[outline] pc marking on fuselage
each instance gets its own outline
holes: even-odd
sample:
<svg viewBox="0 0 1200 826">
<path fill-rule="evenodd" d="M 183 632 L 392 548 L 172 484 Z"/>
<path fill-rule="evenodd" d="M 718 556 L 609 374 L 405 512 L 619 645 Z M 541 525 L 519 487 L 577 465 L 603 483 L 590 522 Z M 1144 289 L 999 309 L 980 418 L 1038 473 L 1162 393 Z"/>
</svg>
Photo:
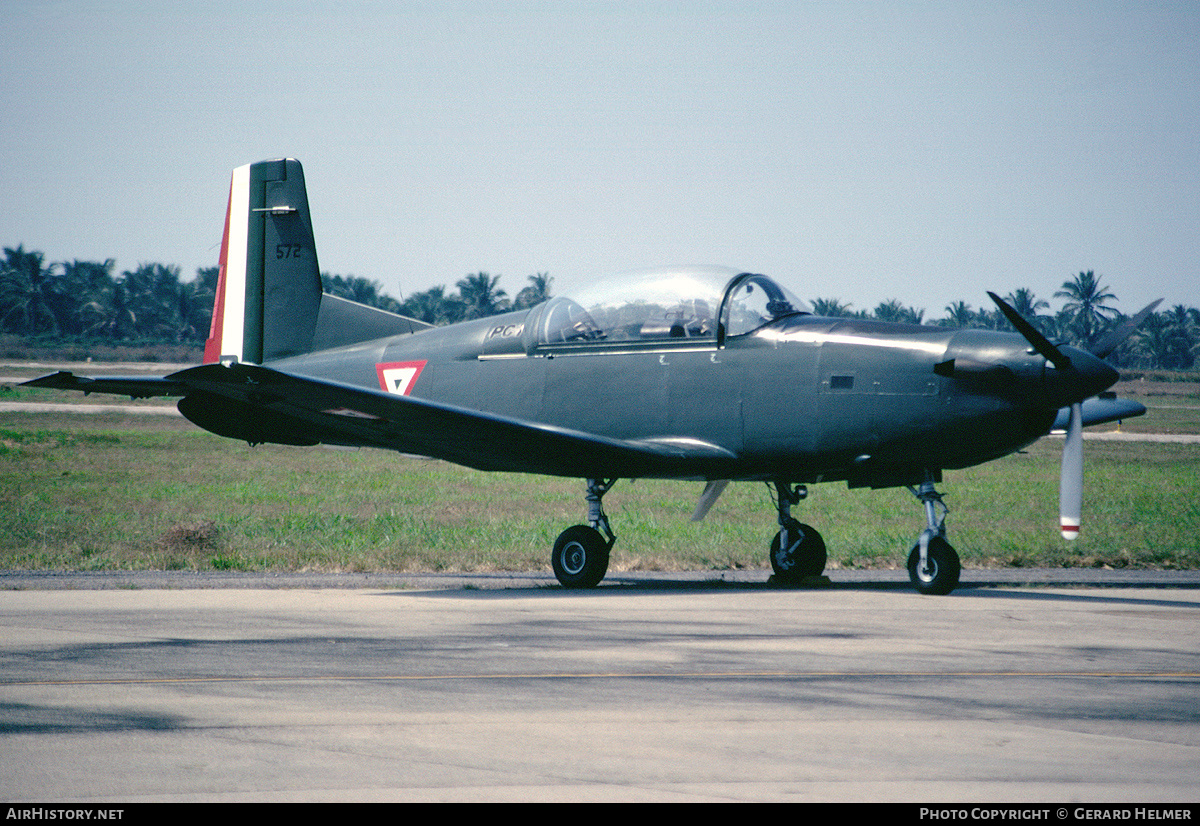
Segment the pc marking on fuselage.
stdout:
<svg viewBox="0 0 1200 826">
<path fill-rule="evenodd" d="M 406 362 L 376 363 L 376 368 L 381 388 L 387 392 L 402 395 L 409 395 L 427 361 L 410 361 Z"/>
</svg>

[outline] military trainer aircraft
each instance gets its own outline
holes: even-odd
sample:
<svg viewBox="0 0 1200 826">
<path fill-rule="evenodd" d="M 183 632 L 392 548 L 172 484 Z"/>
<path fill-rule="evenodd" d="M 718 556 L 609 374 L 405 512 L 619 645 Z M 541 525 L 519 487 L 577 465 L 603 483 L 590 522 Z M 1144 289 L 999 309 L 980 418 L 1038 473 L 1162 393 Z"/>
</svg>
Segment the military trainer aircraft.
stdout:
<svg viewBox="0 0 1200 826">
<path fill-rule="evenodd" d="M 767 275 L 721 269 L 671 269 L 636 273 L 595 283 L 529 309 L 438 328 L 323 294 L 302 168 L 294 158 L 253 163 L 234 169 L 221 250 L 219 284 L 203 364 L 159 378 L 81 377 L 64 371 L 27 382 L 34 386 L 118 394 L 180 396 L 180 413 L 207 431 L 256 444 L 369 446 L 435 457 L 478 469 L 574 477 L 586 480 L 587 523 L 565 529 L 550 553 L 554 573 L 565 588 L 593 587 L 603 579 L 615 538 L 601 501 L 618 478 L 664 478 L 707 482 L 693 518 L 702 519 L 729 481 L 764 481 L 774 488 L 779 528 L 768 552 L 777 581 L 792 582 L 823 572 L 827 549 L 818 531 L 791 516 L 809 484 L 842 480 L 852 487 L 908 487 L 924 508 L 925 526 L 907 558 L 911 580 L 921 593 L 946 594 L 959 582 L 960 559 L 946 540 L 946 508 L 936 487 L 944 470 L 964 468 L 1013 453 L 1059 427 L 1066 428 L 1061 497 L 1061 530 L 1070 539 L 1079 530 L 1082 486 L 1081 426 L 1143 414 L 1145 407 L 1104 393 L 1118 376 L 1103 360 L 1152 308 L 1148 308 L 1088 351 L 1052 343 L 1001 299 L 989 294 L 1020 334 L 818 317 Z"/>
</svg>

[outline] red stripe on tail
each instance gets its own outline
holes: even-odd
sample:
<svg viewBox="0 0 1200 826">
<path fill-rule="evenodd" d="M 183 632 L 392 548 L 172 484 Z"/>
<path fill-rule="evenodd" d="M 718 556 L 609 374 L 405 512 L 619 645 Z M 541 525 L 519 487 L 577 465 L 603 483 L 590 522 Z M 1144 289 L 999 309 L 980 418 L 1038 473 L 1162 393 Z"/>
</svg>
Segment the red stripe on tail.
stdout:
<svg viewBox="0 0 1200 826">
<path fill-rule="evenodd" d="M 205 344 L 203 362 L 205 364 L 220 362 L 225 305 L 225 290 L 230 224 L 230 217 L 233 194 L 232 185 L 228 204 L 220 252 L 218 280 L 210 328 L 209 336 Z"/>
</svg>

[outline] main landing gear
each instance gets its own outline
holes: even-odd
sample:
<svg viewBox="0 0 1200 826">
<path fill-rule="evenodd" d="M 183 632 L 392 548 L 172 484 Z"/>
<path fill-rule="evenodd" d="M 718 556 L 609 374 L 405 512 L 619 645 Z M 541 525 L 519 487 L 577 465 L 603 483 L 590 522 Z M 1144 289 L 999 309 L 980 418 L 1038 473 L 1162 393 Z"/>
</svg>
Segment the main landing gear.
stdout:
<svg viewBox="0 0 1200 826">
<path fill-rule="evenodd" d="M 942 595 L 949 594 L 959 583 L 961 567 L 958 555 L 952 546 L 945 540 L 945 518 L 949 511 L 942 500 L 942 495 L 935 490 L 933 480 L 929 478 L 917 488 L 908 487 L 922 504 L 926 512 L 927 526 L 910 552 L 907 564 L 911 582 L 921 594 Z"/>
<path fill-rule="evenodd" d="M 780 529 L 770 545 L 770 558 L 775 580 L 784 584 L 795 584 L 808 577 L 818 576 L 823 572 L 827 558 L 826 546 L 822 537 L 815 529 L 794 519 L 791 515 L 791 506 L 797 504 L 808 495 L 805 485 L 795 485 L 782 481 L 774 482 L 776 504 Z"/>
<path fill-rule="evenodd" d="M 560 535 L 554 545 L 551 558 L 554 573 L 564 588 L 578 589 L 596 587 L 606 574 L 611 550 L 616 539 L 602 506 L 602 499 L 617 479 L 594 479 L 586 479 L 586 500 L 588 504 L 588 523 L 570 527 Z M 796 584 L 807 578 L 822 575 L 827 559 L 826 545 L 819 532 L 791 517 L 791 508 L 807 496 L 807 487 L 780 480 L 772 483 L 780 528 L 770 545 L 770 559 L 776 583 Z M 908 487 L 925 508 L 927 526 L 910 552 L 907 562 L 911 582 L 921 594 L 947 595 L 958 585 L 961 569 L 959 557 L 945 537 L 945 519 L 949 510 L 936 490 L 932 475 L 918 487 Z"/>
<path fill-rule="evenodd" d="M 588 479 L 586 498 L 588 505 L 588 524 L 571 526 L 559 536 L 552 550 L 551 561 L 556 577 L 564 588 L 590 588 L 595 586 L 604 578 L 609 562 L 609 555 L 616 538 L 602 507 L 602 498 L 615 483 L 617 479 Z"/>
</svg>

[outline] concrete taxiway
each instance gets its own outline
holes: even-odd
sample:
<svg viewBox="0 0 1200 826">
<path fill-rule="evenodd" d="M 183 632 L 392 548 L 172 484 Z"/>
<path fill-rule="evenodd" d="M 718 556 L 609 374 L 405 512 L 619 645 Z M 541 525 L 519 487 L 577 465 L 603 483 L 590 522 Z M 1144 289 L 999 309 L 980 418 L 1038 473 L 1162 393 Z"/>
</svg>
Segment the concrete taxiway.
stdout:
<svg viewBox="0 0 1200 826">
<path fill-rule="evenodd" d="M 1200 590 L 1181 579 L 1177 587 L 968 584 L 947 598 L 922 597 L 887 578 L 808 589 L 775 589 L 762 582 L 622 575 L 613 585 L 580 593 L 519 579 L 494 587 L 255 588 L 203 587 L 12 590 L 0 592 L 0 792 L 6 801 L 527 801 L 1027 801 L 1194 802 L 1200 795 Z"/>
</svg>

